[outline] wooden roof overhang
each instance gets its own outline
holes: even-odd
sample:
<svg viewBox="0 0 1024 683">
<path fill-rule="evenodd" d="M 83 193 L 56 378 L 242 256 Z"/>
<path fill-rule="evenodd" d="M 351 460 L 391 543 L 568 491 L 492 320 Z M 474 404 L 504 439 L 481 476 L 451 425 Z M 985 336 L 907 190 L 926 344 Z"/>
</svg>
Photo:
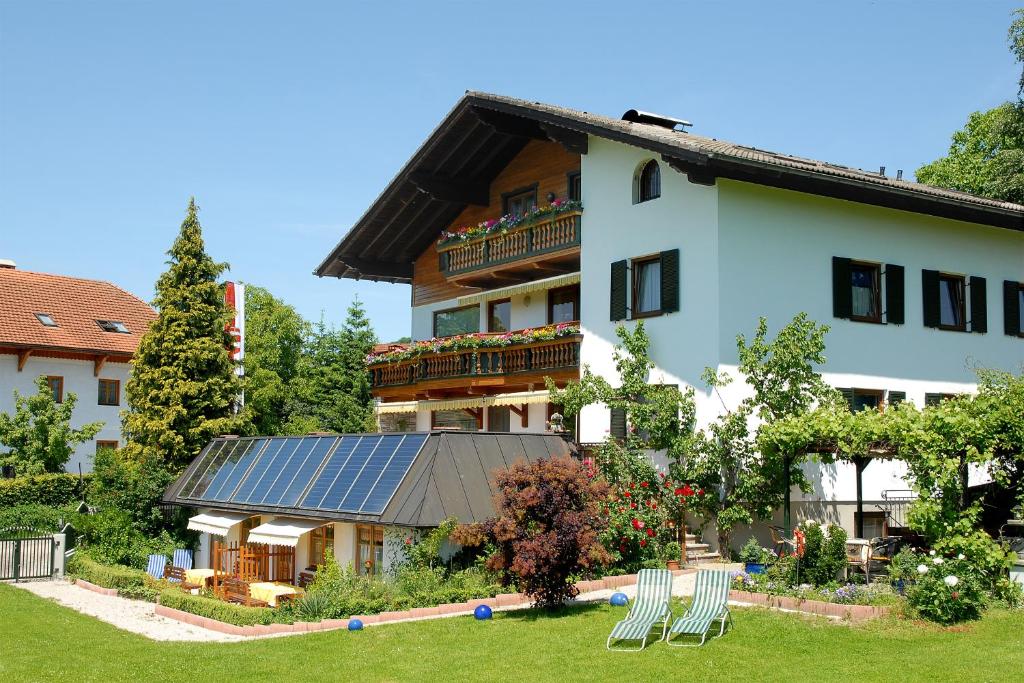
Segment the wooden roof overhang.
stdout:
<svg viewBox="0 0 1024 683">
<path fill-rule="evenodd" d="M 469 204 L 486 205 L 489 184 L 530 139 L 556 141 L 575 153 L 586 154 L 589 134 L 658 153 L 666 164 L 698 184 L 714 184 L 719 177 L 728 179 L 1015 230 L 1024 230 L 1024 214 L 1019 206 L 887 178 L 880 175 L 747 148 L 649 124 L 618 120 L 564 108 L 484 93 L 467 92 L 348 233 L 315 270 L 314 275 L 411 283 L 413 262 Z"/>
</svg>

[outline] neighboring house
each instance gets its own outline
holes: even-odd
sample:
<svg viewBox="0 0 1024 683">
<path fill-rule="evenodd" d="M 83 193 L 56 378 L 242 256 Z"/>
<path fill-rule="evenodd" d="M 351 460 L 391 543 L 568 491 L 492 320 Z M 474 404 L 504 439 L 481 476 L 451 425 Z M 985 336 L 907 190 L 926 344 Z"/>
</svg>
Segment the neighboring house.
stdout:
<svg viewBox="0 0 1024 683">
<path fill-rule="evenodd" d="M 382 429 L 425 430 L 438 427 L 518 433 L 546 430 L 550 413 L 543 377 L 562 383 L 578 377 L 582 364 L 615 382 L 612 354 L 616 325 L 643 318 L 651 339 L 652 382 L 696 387 L 698 422 L 705 425 L 724 409 L 699 379 L 705 366 L 736 372 L 736 334 L 752 334 L 763 315 L 775 331 L 801 310 L 829 327 L 824 379 L 845 392 L 853 405 L 879 408 L 905 399 L 918 405 L 975 388 L 974 366 L 1019 370 L 1024 360 L 1024 207 L 840 166 L 738 145 L 686 132 L 683 121 L 632 110 L 617 119 L 495 95 L 467 93 L 314 272 L 327 276 L 412 284 L 411 335 L 414 341 L 480 332 L 496 333 L 579 321 L 542 342 L 525 335 L 480 351 L 439 344 L 412 359 L 407 346 L 383 347 L 369 365 Z M 907 486 L 900 463 L 873 462 L 864 473 L 864 519 L 854 520 L 855 472 L 847 465 L 807 465 L 815 490 L 795 503 L 796 515 L 836 521 L 869 536 L 881 532 L 885 500 Z M 438 243 L 442 233 L 550 205 L 551 201 L 581 201 L 582 211 L 568 210 L 525 225 L 507 221 L 482 237 Z M 584 444 L 625 432 L 625 421 L 599 405 L 584 409 L 575 433 Z M 734 407 L 748 390 L 740 380 L 723 392 L 725 403 Z"/>
<path fill-rule="evenodd" d="M 36 393 L 35 381 L 41 375 L 46 376 L 57 402 L 72 392 L 78 397 L 72 418 L 72 427 L 101 420 L 105 425 L 92 441 L 80 444 L 66 465 L 68 472 L 90 472 L 96 450 L 101 447 L 119 447 L 122 443 L 120 412 L 126 407 L 125 386 L 131 370 L 131 359 L 143 334 L 157 314 L 146 302 L 110 283 L 79 278 L 18 270 L 12 262 L 3 260 L 0 264 L 0 412 L 12 413 L 15 406 L 13 390 L 26 394 Z"/>
<path fill-rule="evenodd" d="M 208 445 L 164 495 L 164 502 L 199 509 L 189 521 L 189 528 L 201 532 L 195 566 L 222 570 L 264 580 L 296 581 L 300 571 L 322 565 L 329 549 L 342 566 L 351 566 L 361 574 L 385 572 L 400 558 L 404 544 L 421 530 L 436 527 L 450 515 L 467 524 L 492 517 L 493 472 L 515 462 L 575 453 L 572 443 L 556 435 L 437 433 L 314 435 L 302 437 L 221 438 Z"/>
</svg>

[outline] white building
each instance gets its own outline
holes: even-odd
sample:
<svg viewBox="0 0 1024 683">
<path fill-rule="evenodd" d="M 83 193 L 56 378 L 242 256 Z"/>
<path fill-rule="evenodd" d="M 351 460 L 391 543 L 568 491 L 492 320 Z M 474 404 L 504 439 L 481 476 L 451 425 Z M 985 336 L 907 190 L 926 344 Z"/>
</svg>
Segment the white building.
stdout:
<svg viewBox="0 0 1024 683">
<path fill-rule="evenodd" d="M 612 359 L 616 324 L 645 319 L 656 367 L 649 381 L 695 387 L 700 424 L 710 422 L 723 407 L 699 380 L 704 367 L 736 371 L 736 334 L 752 335 L 760 316 L 767 316 L 773 332 L 801 311 L 830 327 L 824 377 L 861 407 L 909 400 L 918 405 L 945 395 L 973 391 L 975 366 L 1020 370 L 1024 357 L 1024 207 L 926 186 L 884 175 L 728 143 L 686 132 L 684 122 L 632 110 L 618 119 L 482 93 L 469 93 L 459 102 L 317 270 L 318 275 L 409 283 L 412 289 L 411 334 L 414 341 L 477 332 L 502 332 L 578 320 L 579 333 L 479 350 L 440 345 L 419 353 L 400 347 L 381 348 L 381 360 L 369 363 L 383 429 L 426 429 L 437 426 L 515 432 L 544 430 L 548 413 L 542 378 L 573 379 L 582 364 L 615 381 Z M 794 514 L 839 522 L 852 531 L 855 481 L 852 465 L 808 466 L 815 493 L 798 499 Z M 439 242 L 441 234 L 535 206 L 547 206 L 551 201 L 580 200 L 583 211 L 566 211 L 470 239 Z M 907 488 L 899 464 L 872 463 L 864 474 L 865 534 L 881 525 L 880 513 L 868 514 L 888 491 Z M 579 441 L 597 442 L 625 428 L 601 406 L 591 406 L 580 415 Z M 735 381 L 724 399 L 735 406 L 746 388 Z"/>
<path fill-rule="evenodd" d="M 10 260 L 0 263 L 0 412 L 14 413 L 14 389 L 24 395 L 35 394 L 37 377 L 46 376 L 56 399 L 61 402 L 71 392 L 78 398 L 71 421 L 74 427 L 98 421 L 104 425 L 92 442 L 80 444 L 66 465 L 69 472 L 90 472 L 97 447 L 119 447 L 122 443 L 120 413 L 126 406 L 124 390 L 131 368 L 131 360 L 141 336 L 157 314 L 146 302 L 110 283 L 71 277 L 18 270 Z"/>
</svg>

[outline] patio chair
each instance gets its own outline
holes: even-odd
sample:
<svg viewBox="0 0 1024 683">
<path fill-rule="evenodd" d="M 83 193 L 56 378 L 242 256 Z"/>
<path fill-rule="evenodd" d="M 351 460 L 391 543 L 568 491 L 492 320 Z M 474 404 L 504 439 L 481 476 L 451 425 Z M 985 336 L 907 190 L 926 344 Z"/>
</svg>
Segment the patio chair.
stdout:
<svg viewBox="0 0 1024 683">
<path fill-rule="evenodd" d="M 686 613 L 672 624 L 665 637 L 666 643 L 670 645 L 694 647 L 703 645 L 712 622 L 717 620 L 721 621 L 720 636 L 724 634 L 727 619 L 731 625 L 731 615 L 727 606 L 732 577 L 729 571 L 701 570 L 697 575 L 693 601 Z M 672 641 L 673 636 L 701 636 L 700 642 L 695 644 Z"/>
<path fill-rule="evenodd" d="M 226 577 L 221 584 L 220 589 L 220 598 L 228 602 L 252 606 L 267 607 L 269 603 L 251 597 L 249 584 L 235 577 Z"/>
<path fill-rule="evenodd" d="M 146 573 L 154 579 L 159 580 L 163 578 L 166 565 L 168 561 L 166 556 L 161 554 L 153 554 L 148 557 Z"/>
<path fill-rule="evenodd" d="M 164 571 L 163 578 L 170 583 L 178 584 L 183 590 L 190 591 L 200 589 L 200 585 L 188 581 L 185 572 L 183 568 L 171 565 L 167 565 Z"/>
<path fill-rule="evenodd" d="M 173 553 L 172 562 L 173 566 L 185 570 L 189 570 L 193 568 L 193 552 L 189 549 L 175 549 Z"/>
<path fill-rule="evenodd" d="M 638 651 L 645 648 L 652 628 L 660 623 L 662 627 L 662 638 L 671 616 L 670 602 L 673 577 L 671 571 L 664 569 L 642 569 L 638 572 L 637 593 L 634 603 L 625 618 L 616 624 L 606 642 L 607 649 L 612 650 L 611 643 L 617 640 L 638 640 L 642 642 L 640 648 L 615 648 L 622 651 Z"/>
</svg>

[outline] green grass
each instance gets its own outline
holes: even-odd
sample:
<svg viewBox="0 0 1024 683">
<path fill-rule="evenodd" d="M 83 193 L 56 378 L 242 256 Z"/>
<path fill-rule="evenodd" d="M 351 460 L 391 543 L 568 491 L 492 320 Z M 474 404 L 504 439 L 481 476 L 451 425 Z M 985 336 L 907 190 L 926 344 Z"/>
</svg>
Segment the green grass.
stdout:
<svg viewBox="0 0 1024 683">
<path fill-rule="evenodd" d="M 752 609 L 734 609 L 735 630 L 699 649 L 671 648 L 659 642 L 640 653 L 608 653 L 603 643 L 613 624 L 625 611 L 604 605 L 577 607 L 552 616 L 528 611 L 496 614 L 492 622 L 476 622 L 470 616 L 374 627 L 355 633 L 339 631 L 227 644 L 159 643 L 131 634 L 13 587 L 0 584 L 0 681 L 105 681 L 138 680 L 202 682 L 211 680 L 374 681 L 492 680 L 499 681 L 576 680 L 653 681 L 662 680 L 729 681 L 1020 681 L 1024 665 L 1019 638 L 1024 629 L 1024 611 L 991 610 L 981 622 L 951 629 L 888 618 L 856 627 L 816 618 Z"/>
</svg>

